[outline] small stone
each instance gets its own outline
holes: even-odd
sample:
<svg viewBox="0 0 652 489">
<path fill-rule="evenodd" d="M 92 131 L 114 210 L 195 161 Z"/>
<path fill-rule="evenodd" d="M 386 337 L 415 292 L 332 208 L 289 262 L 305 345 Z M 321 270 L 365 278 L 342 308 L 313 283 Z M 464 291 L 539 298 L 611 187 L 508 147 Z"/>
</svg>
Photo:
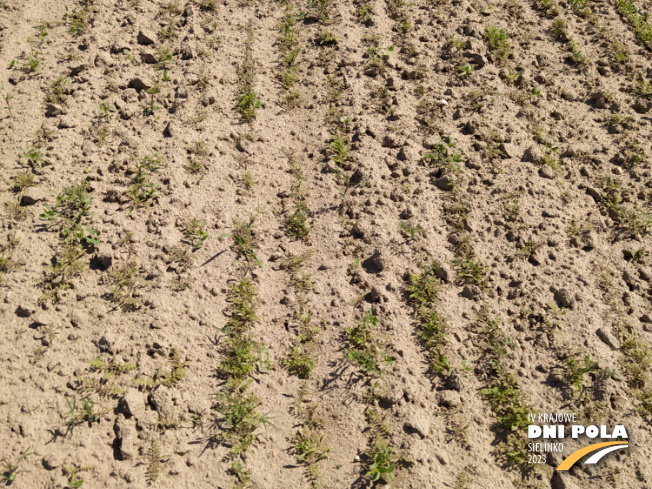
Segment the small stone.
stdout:
<svg viewBox="0 0 652 489">
<path fill-rule="evenodd" d="M 172 392 L 166 386 L 158 385 L 152 392 L 149 397 L 151 403 L 159 413 L 160 416 L 164 418 L 170 417 L 174 415 L 174 404 L 172 398 Z"/>
<path fill-rule="evenodd" d="M 401 148 L 396 158 L 401 161 L 418 162 L 421 158 L 421 156 L 416 149 L 411 146 L 406 145 Z"/>
<path fill-rule="evenodd" d="M 478 54 L 474 54 L 471 56 L 471 60 L 472 64 L 476 65 L 477 70 L 478 69 L 482 68 L 488 64 L 488 60 L 485 55 Z"/>
<path fill-rule="evenodd" d="M 155 43 L 156 38 L 155 34 L 148 30 L 141 30 L 138 34 L 137 39 L 138 43 L 142 45 L 151 45 Z"/>
<path fill-rule="evenodd" d="M 78 123 L 78 121 L 75 117 L 67 115 L 63 115 L 60 119 L 58 127 L 60 129 L 66 129 L 73 128 L 77 127 Z"/>
<path fill-rule="evenodd" d="M 43 201 L 47 199 L 47 197 L 44 190 L 36 187 L 29 187 L 23 191 L 21 198 L 21 205 L 26 206 L 33 205 L 40 201 Z"/>
<path fill-rule="evenodd" d="M 148 64 L 156 64 L 158 61 L 157 56 L 153 53 L 148 51 L 140 53 L 140 57 L 142 62 Z"/>
<path fill-rule="evenodd" d="M 469 299 L 476 300 L 480 297 L 482 292 L 480 288 L 476 285 L 465 285 L 461 293 L 461 296 L 466 298 Z"/>
<path fill-rule="evenodd" d="M 380 271 L 386 270 L 388 263 L 387 254 L 382 252 L 382 250 L 376 249 L 374 254 L 371 259 L 374 266 Z"/>
<path fill-rule="evenodd" d="M 101 352 L 106 353 L 116 353 L 115 339 L 112 334 L 108 333 L 102 336 L 99 340 L 94 341 L 94 342 Z"/>
<path fill-rule="evenodd" d="M 56 117 L 61 115 L 65 113 L 65 112 L 64 108 L 60 105 L 56 104 L 47 104 L 46 107 L 45 116 L 48 117 Z"/>
<path fill-rule="evenodd" d="M 137 451 L 135 445 L 136 431 L 135 424 L 126 419 L 123 414 L 118 414 L 116 421 L 114 425 L 114 430 L 118 446 L 118 458 L 121 460 L 130 460 L 134 458 Z"/>
<path fill-rule="evenodd" d="M 555 294 L 555 299 L 561 307 L 568 308 L 573 308 L 575 301 L 575 299 L 571 293 L 566 289 L 559 289 Z"/>
<path fill-rule="evenodd" d="M 613 350 L 619 349 L 618 341 L 612 333 L 607 330 L 603 328 L 599 328 L 596 332 L 599 338 Z"/>
<path fill-rule="evenodd" d="M 451 408 L 455 407 L 459 405 L 461 401 L 460 395 L 454 390 L 444 390 L 439 392 L 437 398 L 439 405 L 440 405 L 446 408 Z"/>
<path fill-rule="evenodd" d="M 130 82 L 128 87 L 133 88 L 137 90 L 144 90 L 148 89 L 152 86 L 151 82 L 147 81 L 142 78 L 138 77 L 134 77 Z"/>
<path fill-rule="evenodd" d="M 572 476 L 570 472 L 566 472 L 562 473 L 556 470 L 550 482 L 551 489 L 579 489 L 579 486 L 572 481 L 571 478 Z"/>
<path fill-rule="evenodd" d="M 31 315 L 35 313 L 35 309 L 32 307 L 24 304 L 20 304 L 17 308 L 15 312 L 17 316 L 26 318 L 31 316 Z"/>
<path fill-rule="evenodd" d="M 435 181 L 435 185 L 440 189 L 446 191 L 452 190 L 454 186 L 455 182 L 454 177 L 450 174 L 445 174 L 439 178 Z"/>
<path fill-rule="evenodd" d="M 531 146 L 525 150 L 522 161 L 527 162 L 538 164 L 542 162 L 544 158 L 545 154 L 542 149 L 537 146 Z"/>
<path fill-rule="evenodd" d="M 430 431 L 430 421 L 427 416 L 425 416 L 423 412 L 420 411 L 413 414 L 408 421 L 405 422 L 403 428 L 405 432 L 410 433 L 414 433 L 418 434 L 421 439 L 425 439 L 429 435 Z"/>
<path fill-rule="evenodd" d="M 171 120 L 166 126 L 162 134 L 166 137 L 174 137 L 178 135 L 177 127 L 175 123 Z"/>
<path fill-rule="evenodd" d="M 389 148 L 395 148 L 399 147 L 399 143 L 396 137 L 395 136 L 390 134 L 385 136 L 382 142 L 382 147 Z"/>
<path fill-rule="evenodd" d="M 62 465 L 62 460 L 60 455 L 56 454 L 50 454 L 43 457 L 42 464 L 46 470 L 54 470 Z"/>
<path fill-rule="evenodd" d="M 434 268 L 435 275 L 442 280 L 446 282 L 450 281 L 453 275 L 452 268 L 448 264 L 444 263 Z"/>
<path fill-rule="evenodd" d="M 112 251 L 111 246 L 105 243 L 101 243 L 100 245 L 96 247 L 96 257 L 97 261 L 101 264 L 104 269 L 110 268 L 112 264 L 113 255 Z"/>
<path fill-rule="evenodd" d="M 132 388 L 128 388 L 118 403 L 118 407 L 119 411 L 128 416 L 133 416 L 137 418 L 143 415 L 145 412 L 146 407 L 144 398 L 142 393 L 136 389 Z"/>
<path fill-rule="evenodd" d="M 556 174 L 552 168 L 548 165 L 544 165 L 539 171 L 539 175 L 547 179 L 555 179 L 556 175 Z"/>
<path fill-rule="evenodd" d="M 96 56 L 94 60 L 94 64 L 96 67 L 111 66 L 113 65 L 113 61 L 111 57 L 108 53 L 104 52 L 99 52 Z"/>
</svg>

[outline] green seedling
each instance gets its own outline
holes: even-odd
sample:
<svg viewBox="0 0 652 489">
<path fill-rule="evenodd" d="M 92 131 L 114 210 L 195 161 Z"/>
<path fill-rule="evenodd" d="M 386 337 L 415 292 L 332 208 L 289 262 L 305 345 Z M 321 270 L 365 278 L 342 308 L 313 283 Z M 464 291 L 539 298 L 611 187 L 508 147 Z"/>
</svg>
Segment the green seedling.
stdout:
<svg viewBox="0 0 652 489">
<path fill-rule="evenodd" d="M 458 67 L 459 76 L 463 78 L 468 78 L 474 75 L 475 71 L 473 67 L 474 66 L 469 63 L 467 63 L 463 65 Z"/>
<path fill-rule="evenodd" d="M 236 244 L 239 254 L 248 261 L 253 260 L 259 267 L 263 268 L 262 262 L 255 256 L 254 251 L 258 243 L 254 230 L 255 216 L 250 216 L 249 221 L 248 222 L 236 220 L 235 225 L 236 227 L 233 233 L 222 234 L 218 239 L 232 238 Z"/>
<path fill-rule="evenodd" d="M 507 58 L 511 51 L 509 37 L 505 30 L 492 26 L 487 26 L 484 33 L 484 39 L 488 49 L 497 56 L 500 61 L 503 61 Z"/>
<path fill-rule="evenodd" d="M 111 115 L 111 113 L 116 112 L 115 106 L 109 101 L 108 100 L 104 100 L 99 102 L 99 113 L 100 117 L 109 118 Z"/>
<path fill-rule="evenodd" d="M 569 383 L 574 390 L 580 391 L 584 389 L 583 382 L 584 375 L 599 371 L 599 367 L 597 363 L 593 362 L 588 355 L 578 361 L 573 354 L 566 359 L 565 374 Z"/>
<path fill-rule="evenodd" d="M 427 239 L 426 231 L 422 228 L 420 224 L 415 225 L 409 221 L 406 221 L 399 223 L 399 228 L 403 236 L 407 239 L 413 241 L 417 241 L 421 238 Z"/>
<path fill-rule="evenodd" d="M 66 398 L 66 403 L 69 410 L 65 415 L 68 419 L 67 423 L 70 428 L 81 424 L 85 422 L 91 424 L 100 420 L 100 413 L 95 412 L 95 404 L 91 399 L 87 398 L 82 399 L 82 403 L 81 408 L 77 406 L 76 396 L 73 395 L 72 403 L 69 398 Z"/>
<path fill-rule="evenodd" d="M 393 473 L 396 467 L 398 461 L 394 454 L 394 448 L 383 443 L 377 443 L 379 444 L 374 444 L 370 447 L 368 455 L 372 462 L 366 474 L 373 482 L 377 482 L 381 477 L 387 482 L 391 482 L 393 477 Z"/>
<path fill-rule="evenodd" d="M 39 454 L 35 452 L 30 452 L 30 446 L 26 450 L 21 453 L 15 463 L 12 462 L 6 458 L 2 458 L 0 461 L 2 464 L 2 473 L 0 473 L 0 480 L 4 481 L 4 485 L 10 486 L 16 479 L 19 464 L 28 457 L 33 455 L 35 456 L 39 456 Z"/>
<path fill-rule="evenodd" d="M 262 104 L 256 92 L 252 89 L 247 89 L 246 91 L 240 94 L 237 106 L 239 112 L 242 118 L 247 122 L 252 122 L 256 117 L 256 110 L 262 107 Z"/>
<path fill-rule="evenodd" d="M 196 219 L 192 219 L 186 223 L 184 231 L 186 238 L 188 238 L 193 246 L 193 250 L 198 250 L 202 246 L 204 242 L 208 237 L 208 233 L 205 231 L 206 223 L 202 221 Z"/>
<path fill-rule="evenodd" d="M 11 93 L 7 92 L 5 92 L 2 97 L 5 103 L 5 109 L 9 111 L 10 116 L 13 117 L 12 109 L 14 109 L 10 102 L 14 97 Z"/>
</svg>

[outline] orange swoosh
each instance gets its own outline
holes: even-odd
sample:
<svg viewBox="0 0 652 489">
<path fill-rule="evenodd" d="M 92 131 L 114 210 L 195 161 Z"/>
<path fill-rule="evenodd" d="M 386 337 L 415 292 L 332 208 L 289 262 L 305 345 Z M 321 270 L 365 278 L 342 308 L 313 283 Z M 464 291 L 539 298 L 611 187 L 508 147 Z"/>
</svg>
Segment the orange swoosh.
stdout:
<svg viewBox="0 0 652 489">
<path fill-rule="evenodd" d="M 588 454 L 602 448 L 619 444 L 626 445 L 629 443 L 625 441 L 618 441 L 614 442 L 606 442 L 594 444 L 583 448 L 576 451 L 566 458 L 555 470 L 569 470 L 579 459 Z"/>
</svg>

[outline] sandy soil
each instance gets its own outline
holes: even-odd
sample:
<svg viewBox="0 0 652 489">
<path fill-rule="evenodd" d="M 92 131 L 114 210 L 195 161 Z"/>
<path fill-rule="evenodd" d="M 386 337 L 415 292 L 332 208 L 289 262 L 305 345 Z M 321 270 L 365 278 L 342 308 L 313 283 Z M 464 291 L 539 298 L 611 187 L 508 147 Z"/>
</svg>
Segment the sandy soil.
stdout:
<svg viewBox="0 0 652 489">
<path fill-rule="evenodd" d="M 89 487 L 286 488 L 318 487 L 473 488 L 646 488 L 651 487 L 652 317 L 651 27 L 627 2 L 385 0 L 296 2 L 214 0 L 88 0 L 81 2 L 2 0 L 0 4 L 0 299 L 0 451 L 6 484 L 19 488 Z M 597 440 L 566 440 L 563 453 L 544 452 L 546 463 L 528 464 L 525 412 L 576 412 L 582 424 L 626 425 L 631 444 L 593 466 L 579 463 L 563 475 L 554 468 L 574 450 Z"/>
</svg>

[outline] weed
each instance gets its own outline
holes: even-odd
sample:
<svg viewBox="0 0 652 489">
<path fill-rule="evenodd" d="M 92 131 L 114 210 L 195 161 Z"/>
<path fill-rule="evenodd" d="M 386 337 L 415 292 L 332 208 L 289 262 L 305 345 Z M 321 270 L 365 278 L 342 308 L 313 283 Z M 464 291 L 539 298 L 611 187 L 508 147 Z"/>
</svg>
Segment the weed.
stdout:
<svg viewBox="0 0 652 489">
<path fill-rule="evenodd" d="M 33 147 L 25 152 L 24 155 L 27 160 L 29 164 L 34 170 L 38 170 L 42 169 L 43 165 L 43 154 L 41 150 L 37 147 Z"/>
<path fill-rule="evenodd" d="M 115 106 L 109 101 L 107 100 L 103 100 L 99 102 L 99 115 L 100 117 L 109 118 L 111 114 L 111 113 L 116 112 Z"/>
<path fill-rule="evenodd" d="M 132 260 L 117 268 L 110 270 L 108 277 L 108 281 L 111 287 L 108 298 L 125 311 L 134 311 L 142 307 L 139 290 L 144 287 L 145 284 L 140 272 L 140 268 L 136 262 Z"/>
<path fill-rule="evenodd" d="M 60 104 L 64 104 L 70 92 L 70 80 L 66 75 L 62 75 L 56 79 L 52 81 L 49 91 L 45 98 L 45 103 Z"/>
<path fill-rule="evenodd" d="M 2 464 L 2 473 L 0 473 L 0 480 L 4 481 L 5 485 L 11 485 L 16 479 L 19 464 L 28 457 L 33 455 L 36 456 L 41 456 L 35 452 L 30 452 L 30 447 L 29 447 L 21 453 L 15 463 L 10 461 L 6 458 L 2 458 L 0 461 Z"/>
<path fill-rule="evenodd" d="M 459 76 L 463 78 L 468 78 L 472 77 L 475 73 L 475 71 L 473 67 L 474 66 L 469 63 L 465 63 L 467 64 L 458 67 L 457 69 L 459 73 Z"/>
<path fill-rule="evenodd" d="M 392 475 L 396 467 L 398 461 L 394 454 L 394 448 L 381 443 L 373 443 L 369 449 L 367 454 L 372 462 L 366 475 L 368 477 L 374 482 L 378 481 L 381 477 L 387 482 L 391 481 L 393 477 Z"/>
<path fill-rule="evenodd" d="M 254 249 L 258 246 L 258 241 L 255 235 L 254 226 L 255 220 L 255 216 L 251 215 L 248 221 L 235 220 L 235 230 L 231 233 L 224 234 L 218 237 L 218 239 L 233 238 L 238 250 L 239 255 L 249 261 L 253 260 L 259 267 L 263 267 L 262 262 L 255 256 Z"/>
<path fill-rule="evenodd" d="M 648 48 L 652 47 L 652 26 L 648 20 L 648 14 L 644 13 L 637 4 L 635 0 L 616 0 L 616 8 L 619 14 L 627 20 L 633 28 L 636 36 L 640 43 Z"/>
<path fill-rule="evenodd" d="M 14 109 L 14 108 L 10 103 L 13 98 L 12 94 L 8 92 L 3 92 L 2 97 L 5 103 L 5 109 L 9 111 L 10 116 L 13 117 L 12 109 Z"/>
<path fill-rule="evenodd" d="M 422 238 L 427 239 L 427 235 L 425 231 L 419 223 L 415 225 L 409 221 L 404 221 L 399 224 L 399 228 L 402 235 L 407 239 L 411 241 L 416 241 Z"/>
<path fill-rule="evenodd" d="M 565 373 L 569 383 L 575 390 L 580 391 L 584 389 L 583 384 L 583 378 L 585 374 L 589 374 L 599 370 L 598 364 L 592 361 L 588 355 L 584 355 L 584 359 L 577 360 L 574 355 L 571 355 L 566 358 Z"/>
<path fill-rule="evenodd" d="M 146 474 L 148 484 L 153 484 L 158 479 L 161 470 L 162 460 L 160 445 L 158 441 L 154 440 L 150 444 L 145 454 L 147 467 Z"/>
<path fill-rule="evenodd" d="M 464 283 L 473 283 L 483 288 L 487 287 L 487 275 L 490 270 L 488 267 L 483 266 L 479 259 L 475 260 L 471 257 L 464 259 L 458 259 L 456 262 L 459 276 Z"/>
<path fill-rule="evenodd" d="M 91 198 L 87 191 L 87 182 L 83 181 L 78 185 L 64 188 L 61 194 L 57 196 L 56 202 L 53 206 L 45 205 L 44 212 L 38 217 L 55 223 L 65 244 L 72 247 L 80 245 L 86 248 L 92 248 L 100 243 L 99 236 L 100 232 L 93 229 L 82 224 L 86 217 L 90 216 Z"/>
<path fill-rule="evenodd" d="M 74 8 L 70 13 L 66 4 L 65 9 L 65 13 L 63 19 L 68 21 L 69 25 L 69 31 L 73 36 L 78 37 L 85 33 L 89 23 L 87 11 L 82 8 Z"/>
<path fill-rule="evenodd" d="M 184 234 L 190 241 L 193 246 L 193 250 L 198 250 L 202 246 L 204 242 L 208 237 L 208 233 L 205 231 L 206 223 L 202 221 L 195 219 L 190 219 L 185 225 Z"/>
<path fill-rule="evenodd" d="M 423 159 L 425 166 L 433 166 L 451 173 L 460 173 L 462 170 L 460 164 L 463 160 L 462 155 L 454 149 L 456 144 L 450 135 L 434 144 L 430 152 L 424 154 Z"/>
<path fill-rule="evenodd" d="M 359 6 L 356 12 L 356 17 L 360 22 L 368 24 L 372 22 L 372 16 L 374 12 L 373 5 L 369 4 L 370 3 L 366 3 Z"/>
<path fill-rule="evenodd" d="M 34 175 L 30 173 L 20 173 L 14 177 L 13 182 L 13 189 L 16 191 L 22 191 L 26 188 L 30 187 L 35 186 L 34 179 Z"/>
<path fill-rule="evenodd" d="M 145 157 L 141 162 L 136 165 L 135 174 L 128 189 L 128 193 L 134 202 L 136 207 L 149 207 L 153 201 L 158 199 L 159 196 L 157 192 L 158 184 L 150 180 L 151 176 L 159 170 L 164 165 L 159 156 L 157 152 L 153 157 Z"/>
<path fill-rule="evenodd" d="M 222 416 L 220 423 L 221 429 L 220 435 L 216 435 L 217 439 L 229 446 L 231 454 L 238 455 L 246 453 L 254 442 L 256 437 L 254 433 L 261 426 L 271 425 L 271 419 L 268 414 L 259 414 L 258 409 L 259 402 L 256 396 L 243 394 L 241 388 L 233 392 L 223 391 L 212 396 L 215 402 L 214 410 Z"/>
<path fill-rule="evenodd" d="M 244 93 L 240 94 L 237 107 L 242 119 L 248 122 L 252 122 L 256 117 L 256 110 L 262 107 L 262 104 L 256 92 L 252 89 L 247 89 Z"/>
<path fill-rule="evenodd" d="M 316 43 L 321 46 L 328 45 L 333 45 L 337 44 L 337 37 L 329 30 L 323 30 L 316 36 Z"/>
<path fill-rule="evenodd" d="M 587 58 L 584 55 L 580 50 L 576 42 L 572 38 L 569 42 L 569 49 L 571 53 L 570 60 L 576 65 L 580 66 L 584 68 L 591 64 L 591 61 Z"/>
<path fill-rule="evenodd" d="M 360 367 L 363 372 L 380 374 L 380 368 L 378 363 L 381 355 L 381 348 L 377 341 L 374 337 L 373 332 L 378 323 L 378 318 L 372 314 L 371 308 L 361 322 L 357 320 L 355 328 L 347 328 L 345 335 L 345 340 L 347 344 L 347 358 L 352 362 Z M 387 363 L 392 363 L 392 358 L 386 355 L 382 359 Z"/>
<path fill-rule="evenodd" d="M 345 168 L 346 164 L 350 157 L 349 154 L 350 149 L 347 140 L 341 135 L 337 131 L 332 131 L 332 140 L 329 146 L 331 151 L 331 157 L 340 167 Z"/>
<path fill-rule="evenodd" d="M 553 21 L 552 28 L 552 37 L 557 40 L 564 42 L 568 41 L 568 36 L 567 25 L 564 19 L 558 17 Z"/>
<path fill-rule="evenodd" d="M 484 39 L 488 49 L 490 51 L 496 56 L 499 61 L 505 61 L 511 51 L 509 37 L 505 30 L 492 26 L 487 26 L 484 33 Z"/>
<path fill-rule="evenodd" d="M 71 403 L 69 398 L 65 398 L 69 411 L 64 415 L 68 418 L 67 425 L 71 428 L 86 422 L 90 423 L 99 422 L 101 414 L 95 411 L 95 404 L 90 398 L 83 398 L 81 407 L 77 407 L 77 400 L 74 394 Z"/>
</svg>

